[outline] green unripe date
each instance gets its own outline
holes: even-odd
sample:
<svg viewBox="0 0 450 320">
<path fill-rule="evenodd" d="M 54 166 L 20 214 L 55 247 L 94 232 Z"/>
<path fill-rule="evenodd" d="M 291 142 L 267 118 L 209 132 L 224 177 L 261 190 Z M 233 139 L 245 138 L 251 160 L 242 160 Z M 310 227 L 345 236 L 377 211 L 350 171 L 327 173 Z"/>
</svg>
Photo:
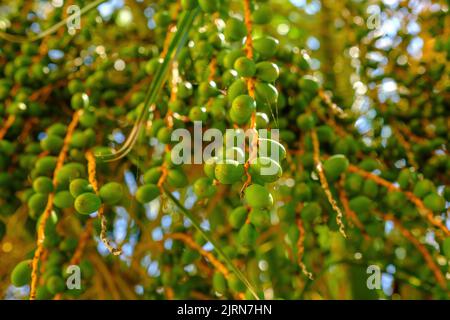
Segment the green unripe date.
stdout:
<svg viewBox="0 0 450 320">
<path fill-rule="evenodd" d="M 230 213 L 229 220 L 229 222 L 232 227 L 236 229 L 240 229 L 244 224 L 248 216 L 248 211 L 246 207 L 241 206 L 236 208 Z"/>
<path fill-rule="evenodd" d="M 76 110 L 80 109 L 84 109 L 89 107 L 89 99 L 88 95 L 84 93 L 79 92 L 77 93 L 76 93 L 72 96 L 71 103 L 72 108 Z"/>
<path fill-rule="evenodd" d="M 308 94 L 313 95 L 317 94 L 317 93 L 319 89 L 319 84 L 316 78 L 309 76 L 303 76 L 299 81 L 299 85 L 301 89 L 305 90 Z"/>
<path fill-rule="evenodd" d="M 53 275 L 47 280 L 46 287 L 48 291 L 52 294 L 56 294 L 64 291 L 66 286 L 65 283 L 64 279 L 62 277 L 55 275 Z"/>
<path fill-rule="evenodd" d="M 257 64 L 256 65 L 256 76 L 259 80 L 267 82 L 273 82 L 278 79 L 279 75 L 279 69 L 277 65 L 271 62 L 265 61 Z"/>
<path fill-rule="evenodd" d="M 55 169 L 57 160 L 56 157 L 49 156 L 45 156 L 37 160 L 36 165 L 36 169 L 37 173 L 44 175 L 50 175 L 54 170 Z"/>
<path fill-rule="evenodd" d="M 206 111 L 205 108 L 197 106 L 196 106 L 189 110 L 189 117 L 191 121 L 199 121 L 204 122 L 207 120 L 208 116 Z"/>
<path fill-rule="evenodd" d="M 254 100 L 250 96 L 246 95 L 240 95 L 233 100 L 232 105 L 230 112 L 230 116 L 233 121 L 239 125 L 246 124 L 244 123 L 248 122 L 252 114 L 256 108 L 256 104 Z"/>
<path fill-rule="evenodd" d="M 252 209 L 249 216 L 251 224 L 258 228 L 265 228 L 269 226 L 271 217 L 270 218 L 270 213 L 268 210 L 259 208 L 252 208 Z"/>
<path fill-rule="evenodd" d="M 188 185 L 189 182 L 187 177 L 185 173 L 180 169 L 172 169 L 174 170 L 169 170 L 167 177 L 167 182 L 172 186 L 176 188 L 183 188 Z"/>
<path fill-rule="evenodd" d="M 331 157 L 324 161 L 323 166 L 324 171 L 328 179 L 332 181 L 336 181 L 342 173 L 343 173 L 348 169 L 349 163 L 348 159 L 343 155 L 335 155 Z"/>
<path fill-rule="evenodd" d="M 213 185 L 212 180 L 206 177 L 204 177 L 199 179 L 194 183 L 193 188 L 195 194 L 200 198 L 205 198 L 212 197 L 216 192 L 216 187 Z"/>
<path fill-rule="evenodd" d="M 162 127 L 162 128 L 158 130 L 157 137 L 160 142 L 164 144 L 166 144 L 170 143 L 171 139 L 172 129 L 168 127 Z"/>
<path fill-rule="evenodd" d="M 225 184 L 232 184 L 236 182 L 240 181 L 244 174 L 244 169 L 243 165 L 238 162 L 238 161 L 227 159 L 225 160 L 221 160 L 216 163 L 214 170 L 214 176 L 220 183 Z"/>
<path fill-rule="evenodd" d="M 240 41 L 246 36 L 247 32 L 246 26 L 245 25 L 243 21 L 236 18 L 231 18 L 226 21 L 226 28 L 225 26 L 224 34 L 226 38 L 227 39 L 231 41 Z"/>
<path fill-rule="evenodd" d="M 75 198 L 84 193 L 93 193 L 93 189 L 88 180 L 81 178 L 77 178 L 79 179 L 72 180 L 69 186 L 69 188 L 71 195 Z"/>
<path fill-rule="evenodd" d="M 53 183 L 51 179 L 47 177 L 43 176 L 41 177 L 39 177 L 33 181 L 33 187 L 34 191 L 38 193 L 47 194 L 53 191 Z"/>
<path fill-rule="evenodd" d="M 124 192 L 122 184 L 115 182 L 111 182 L 102 186 L 99 191 L 99 195 L 102 200 L 103 203 L 110 205 L 114 205 L 120 202 L 123 196 L 124 196 Z"/>
<path fill-rule="evenodd" d="M 273 198 L 269 191 L 263 186 L 257 184 L 253 184 L 245 189 L 245 199 L 248 204 L 253 208 L 267 208 L 272 206 L 273 204 Z"/>
<path fill-rule="evenodd" d="M 239 76 L 244 77 L 253 77 L 255 74 L 256 70 L 256 66 L 253 60 L 250 59 L 246 57 L 241 57 L 236 60 L 234 64 L 234 68 L 238 73 Z"/>
<path fill-rule="evenodd" d="M 416 196 L 423 199 L 426 195 L 434 191 L 435 190 L 435 186 L 434 185 L 430 180 L 425 179 L 416 183 L 413 192 Z"/>
<path fill-rule="evenodd" d="M 232 103 L 235 99 L 236 97 L 247 94 L 247 87 L 246 82 L 242 79 L 241 78 L 236 80 L 232 83 L 228 89 L 228 93 L 227 97 L 229 102 Z"/>
<path fill-rule="evenodd" d="M 270 108 L 275 108 L 277 104 L 278 100 L 278 90 L 271 84 L 263 82 L 256 82 L 255 87 L 256 100 L 258 104 L 259 105 L 264 106 Z"/>
<path fill-rule="evenodd" d="M 55 194 L 53 202 L 56 207 L 59 208 L 64 209 L 73 207 L 74 201 L 74 199 L 69 191 L 60 191 Z"/>
<path fill-rule="evenodd" d="M 270 158 L 266 157 L 257 157 L 250 165 L 250 169 L 249 171 L 252 177 L 256 179 L 267 183 L 271 183 L 277 181 L 281 177 L 282 173 L 282 169 L 278 162 L 275 161 Z"/>
<path fill-rule="evenodd" d="M 211 179 L 215 179 L 215 169 L 218 158 L 216 157 L 212 157 L 205 161 L 204 167 L 204 171 L 208 178 L 209 177 Z"/>
<path fill-rule="evenodd" d="M 76 197 L 74 205 L 77 212 L 84 215 L 88 215 L 98 211 L 101 205 L 101 200 L 96 194 L 92 193 L 84 193 Z"/>
<path fill-rule="evenodd" d="M 35 218 L 39 216 L 44 210 L 47 204 L 48 199 L 48 195 L 46 194 L 36 193 L 29 198 L 28 202 L 28 206 L 30 210 L 30 213 L 31 217 Z"/>
<path fill-rule="evenodd" d="M 238 234 L 238 238 L 240 245 L 244 246 L 245 247 L 252 247 L 254 246 L 257 239 L 257 232 L 255 228 L 251 223 L 247 223 L 241 228 Z"/>
<path fill-rule="evenodd" d="M 267 59 L 272 57 L 276 52 L 278 48 L 279 41 L 276 39 L 272 37 L 268 36 L 264 36 L 260 38 L 254 39 L 253 43 L 255 51 L 256 51 L 260 54 L 263 59 Z"/>
<path fill-rule="evenodd" d="M 156 184 L 159 180 L 162 174 L 162 172 L 161 168 L 157 167 L 153 168 L 152 168 L 146 171 L 143 178 L 145 184 Z"/>
<path fill-rule="evenodd" d="M 48 151 L 53 154 L 55 154 L 59 152 L 62 147 L 64 142 L 62 138 L 56 135 L 48 135 L 47 137 L 42 140 L 41 141 L 41 146 L 43 150 Z"/>
<path fill-rule="evenodd" d="M 31 279 L 32 266 L 31 265 L 32 260 L 25 260 L 16 265 L 11 274 L 11 282 L 14 286 L 19 287 L 21 287 L 30 283 Z"/>
<path fill-rule="evenodd" d="M 150 202 L 155 199 L 160 195 L 160 191 L 158 187 L 156 185 L 152 184 L 147 184 L 138 188 L 137 192 L 136 193 L 136 200 L 143 204 Z"/>
<path fill-rule="evenodd" d="M 351 199 L 350 198 L 349 205 L 350 209 L 354 211 L 354 212 L 358 214 L 362 214 L 366 213 L 370 211 L 374 204 L 371 199 L 365 196 L 358 196 Z"/>
<path fill-rule="evenodd" d="M 431 193 L 426 196 L 423 201 L 424 205 L 428 208 L 434 212 L 440 212 L 444 211 L 445 207 L 445 202 L 444 198 L 435 193 Z"/>
<path fill-rule="evenodd" d="M 386 201 L 389 207 L 393 209 L 393 210 L 397 210 L 401 211 L 404 206 L 406 205 L 407 201 L 406 197 L 404 193 L 399 191 L 394 191 L 396 192 L 390 192 L 387 194 Z"/>
</svg>

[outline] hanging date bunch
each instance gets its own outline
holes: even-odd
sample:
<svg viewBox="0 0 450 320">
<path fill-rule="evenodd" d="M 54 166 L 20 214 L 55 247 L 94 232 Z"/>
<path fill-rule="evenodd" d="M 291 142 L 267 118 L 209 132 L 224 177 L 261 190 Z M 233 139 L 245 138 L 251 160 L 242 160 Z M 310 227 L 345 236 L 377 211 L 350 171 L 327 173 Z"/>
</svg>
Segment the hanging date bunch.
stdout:
<svg viewBox="0 0 450 320">
<path fill-rule="evenodd" d="M 376 1 L 370 4 L 353 1 L 208 0 L 98 1 L 5 1 L 0 16 L 0 294 L 3 299 L 393 299 L 448 299 L 450 294 L 450 160 L 449 155 L 450 93 L 448 2 L 440 1 L 419 6 L 415 1 Z M 393 18 L 397 23 L 382 23 Z"/>
</svg>

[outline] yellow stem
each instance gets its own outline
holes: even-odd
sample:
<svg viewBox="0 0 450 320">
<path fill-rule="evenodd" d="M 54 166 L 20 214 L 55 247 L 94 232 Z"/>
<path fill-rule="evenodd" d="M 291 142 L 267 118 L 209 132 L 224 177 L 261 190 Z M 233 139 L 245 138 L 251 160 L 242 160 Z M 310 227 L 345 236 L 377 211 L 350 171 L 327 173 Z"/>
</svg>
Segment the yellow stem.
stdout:
<svg viewBox="0 0 450 320">
<path fill-rule="evenodd" d="M 320 159 L 320 147 L 316 131 L 313 129 L 311 132 L 312 139 L 314 152 L 313 154 L 314 160 L 319 177 L 320 182 L 329 202 L 332 207 L 337 213 L 336 218 L 337 225 L 339 226 L 339 231 L 345 238 L 347 237 L 345 231 L 344 225 L 342 221 L 343 214 L 337 203 L 333 197 L 326 178 Z"/>
</svg>

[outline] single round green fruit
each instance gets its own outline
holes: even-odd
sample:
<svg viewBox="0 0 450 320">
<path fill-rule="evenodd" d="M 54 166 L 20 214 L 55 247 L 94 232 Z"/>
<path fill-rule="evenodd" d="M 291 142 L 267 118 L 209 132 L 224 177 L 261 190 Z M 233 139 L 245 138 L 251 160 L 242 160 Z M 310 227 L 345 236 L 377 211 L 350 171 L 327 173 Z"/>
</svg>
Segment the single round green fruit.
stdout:
<svg viewBox="0 0 450 320">
<path fill-rule="evenodd" d="M 246 207 L 241 206 L 236 208 L 230 213 L 229 218 L 229 222 L 232 227 L 236 229 L 240 229 L 244 224 L 248 216 L 248 211 Z"/>
<path fill-rule="evenodd" d="M 74 203 L 74 199 L 70 192 L 65 190 L 56 193 L 53 200 L 54 205 L 58 208 L 63 209 L 69 208 L 73 207 Z"/>
<path fill-rule="evenodd" d="M 49 152 L 53 154 L 58 153 L 61 149 L 64 143 L 64 139 L 56 135 L 48 135 L 47 137 L 41 140 L 40 144 L 43 150 Z"/>
<path fill-rule="evenodd" d="M 150 169 L 146 171 L 143 177 L 143 180 L 145 184 L 156 184 L 159 180 L 162 175 L 162 171 L 160 167 L 153 167 L 155 168 L 150 168 Z"/>
<path fill-rule="evenodd" d="M 99 191 L 99 195 L 102 200 L 103 203 L 110 205 L 114 205 L 120 202 L 122 198 L 124 195 L 124 190 L 122 184 L 121 184 L 117 182 L 111 182 L 102 186 Z"/>
<path fill-rule="evenodd" d="M 216 163 L 218 160 L 218 158 L 216 157 L 212 157 L 205 161 L 204 166 L 204 171 L 208 178 L 209 177 L 211 179 L 215 179 L 215 171 Z"/>
<path fill-rule="evenodd" d="M 193 190 L 197 197 L 201 198 L 205 198 L 212 197 L 215 193 L 217 191 L 215 186 L 213 184 L 212 180 L 207 177 L 203 177 L 194 182 L 193 189 Z"/>
<path fill-rule="evenodd" d="M 64 291 L 66 287 L 65 281 L 64 280 L 61 276 L 55 275 L 49 277 L 46 283 L 46 286 L 48 290 L 51 294 L 56 294 Z"/>
<path fill-rule="evenodd" d="M 267 108 L 276 109 L 277 104 L 278 100 L 278 91 L 274 85 L 264 82 L 256 82 L 255 87 L 255 95 L 258 106 L 266 107 Z"/>
<path fill-rule="evenodd" d="M 278 79 L 279 75 L 279 70 L 278 66 L 274 63 L 266 61 L 265 61 L 257 63 L 256 66 L 256 76 L 259 80 L 271 83 Z"/>
<path fill-rule="evenodd" d="M 232 184 L 241 180 L 244 174 L 244 167 L 240 162 L 233 160 L 227 159 L 225 160 L 220 160 L 216 163 L 214 173 L 215 177 L 220 183 L 225 184 Z"/>
<path fill-rule="evenodd" d="M 253 77 L 255 74 L 256 70 L 256 66 L 253 60 L 250 59 L 246 57 L 241 57 L 236 60 L 234 64 L 234 68 L 238 73 L 239 76 L 244 77 Z"/>
<path fill-rule="evenodd" d="M 281 163 L 282 160 L 286 158 L 286 150 L 284 146 L 279 142 L 273 139 L 259 138 L 258 141 L 258 156 L 261 157 L 267 157 L 279 163 Z"/>
<path fill-rule="evenodd" d="M 57 158 L 52 156 L 46 156 L 41 158 L 36 161 L 36 169 L 37 173 L 44 175 L 48 175 L 52 174 L 56 166 L 57 160 Z"/>
<path fill-rule="evenodd" d="M 245 199 L 248 204 L 253 208 L 267 208 L 272 206 L 273 204 L 273 198 L 269 191 L 263 186 L 258 184 L 253 184 L 251 185 L 245 189 Z"/>
<path fill-rule="evenodd" d="M 432 194 L 429 194 L 424 198 L 423 202 L 426 207 L 434 212 L 438 213 L 444 211 L 445 207 L 445 202 L 444 198 L 435 193 L 430 193 Z"/>
<path fill-rule="evenodd" d="M 30 210 L 30 216 L 34 218 L 37 218 L 44 210 L 47 204 L 48 198 L 48 194 L 36 193 L 30 197 L 28 201 L 28 206 Z"/>
<path fill-rule="evenodd" d="M 74 205 L 77 212 L 84 215 L 88 215 L 98 211 L 101 205 L 101 200 L 96 194 L 92 193 L 84 193 L 76 197 Z"/>
<path fill-rule="evenodd" d="M 423 179 L 425 180 L 418 181 L 415 186 L 413 190 L 413 193 L 418 197 L 423 199 L 427 195 L 432 192 L 435 191 L 435 187 L 432 181 L 431 181 L 427 179 Z"/>
<path fill-rule="evenodd" d="M 323 165 L 323 168 L 325 172 L 327 178 L 331 181 L 336 181 L 342 173 L 346 171 L 348 169 L 349 163 L 348 159 L 343 155 L 334 155 L 326 160 L 325 161 Z"/>
<path fill-rule="evenodd" d="M 270 158 L 266 157 L 259 157 L 252 161 L 250 165 L 249 172 L 251 176 L 259 181 L 262 181 L 267 183 L 271 183 L 277 181 L 281 177 L 282 173 L 282 169 L 278 162 L 275 161 Z"/>
<path fill-rule="evenodd" d="M 247 32 L 247 30 L 245 24 L 242 20 L 232 17 L 226 21 L 224 32 L 225 38 L 230 41 L 240 41 L 246 36 Z"/>
<path fill-rule="evenodd" d="M 189 110 L 189 119 L 192 121 L 199 121 L 203 122 L 207 121 L 208 115 L 205 108 L 203 107 L 195 106 Z"/>
<path fill-rule="evenodd" d="M 176 188 L 183 188 L 187 186 L 189 182 L 187 177 L 183 170 L 179 169 L 172 169 L 174 170 L 169 170 L 167 177 L 167 182 L 172 186 Z"/>
<path fill-rule="evenodd" d="M 249 216 L 251 224 L 258 228 L 265 228 L 269 226 L 271 222 L 271 218 L 270 213 L 267 209 L 257 208 L 252 208 L 252 209 Z"/>
<path fill-rule="evenodd" d="M 48 177 L 43 176 L 36 178 L 33 182 L 33 187 L 34 191 L 38 193 L 47 194 L 53 191 L 53 183 L 51 179 Z"/>
<path fill-rule="evenodd" d="M 406 197 L 404 193 L 399 191 L 394 191 L 396 192 L 389 192 L 386 197 L 386 201 L 389 207 L 394 210 L 399 211 L 401 211 L 403 207 L 404 208 L 407 203 L 407 201 Z"/>
<path fill-rule="evenodd" d="M 172 128 L 166 127 L 162 127 L 158 132 L 157 134 L 157 138 L 160 142 L 164 144 L 168 144 L 171 142 Z"/>
<path fill-rule="evenodd" d="M 158 187 L 156 185 L 152 184 L 147 184 L 138 188 L 137 192 L 136 193 L 136 200 L 143 204 L 150 202 L 155 199 L 160 195 L 160 191 Z"/>
<path fill-rule="evenodd" d="M 30 259 L 31 260 L 26 260 L 22 261 L 16 265 L 11 274 L 11 282 L 14 286 L 19 287 L 21 287 L 30 283 L 31 279 L 32 265 L 31 267 L 32 260 Z"/>
<path fill-rule="evenodd" d="M 238 238 L 240 245 L 244 246 L 245 247 L 254 247 L 257 237 L 257 232 L 254 226 L 250 223 L 246 223 L 240 230 L 238 234 Z"/>
<path fill-rule="evenodd" d="M 80 109 L 84 109 L 89 107 L 89 98 L 87 94 L 85 93 L 78 92 L 74 94 L 71 99 L 71 107 L 76 110 Z"/>
<path fill-rule="evenodd" d="M 277 52 L 279 41 L 276 39 L 272 37 L 268 36 L 264 36 L 256 39 L 254 39 L 253 44 L 255 51 L 259 53 L 260 54 L 262 59 L 267 59 L 272 57 Z"/>
<path fill-rule="evenodd" d="M 79 178 L 74 180 L 70 182 L 69 188 L 71 195 L 75 198 L 84 193 L 89 193 L 87 192 L 93 193 L 93 189 L 88 180 L 81 178 Z"/>
<path fill-rule="evenodd" d="M 319 89 L 319 84 L 316 78 L 308 75 L 304 76 L 299 80 L 299 85 L 302 90 L 305 90 L 309 94 L 313 95 L 317 94 L 317 93 Z"/>
<path fill-rule="evenodd" d="M 369 198 L 365 196 L 357 196 L 349 200 L 349 208 L 357 214 L 364 214 L 369 212 L 373 206 L 374 205 L 373 201 Z"/>
<path fill-rule="evenodd" d="M 230 112 L 230 116 L 233 121 L 238 125 L 242 125 L 249 121 L 252 114 L 256 109 L 256 104 L 255 100 L 248 95 L 240 95 L 233 100 L 232 105 Z"/>
</svg>

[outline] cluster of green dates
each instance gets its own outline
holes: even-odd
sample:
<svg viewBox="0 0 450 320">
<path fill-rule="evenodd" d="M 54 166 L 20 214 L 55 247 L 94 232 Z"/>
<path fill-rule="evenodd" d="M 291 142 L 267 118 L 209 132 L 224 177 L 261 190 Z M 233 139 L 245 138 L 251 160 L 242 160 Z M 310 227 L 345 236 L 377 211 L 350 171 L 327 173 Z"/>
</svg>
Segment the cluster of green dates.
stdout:
<svg viewBox="0 0 450 320">
<path fill-rule="evenodd" d="M 165 182 L 170 186 L 176 188 L 185 188 L 189 183 L 188 178 L 182 167 L 174 163 L 171 158 L 171 153 L 169 152 L 161 159 L 153 160 L 149 169 L 144 172 L 143 179 L 144 184 L 137 189 L 135 197 L 137 201 L 143 204 L 147 203 L 157 198 L 160 194 L 160 189 L 158 184 L 163 174 L 163 170 L 167 170 L 167 175 L 164 182 Z"/>
<path fill-rule="evenodd" d="M 58 248 L 51 251 L 45 262 L 45 268 L 39 280 L 36 292 L 36 299 L 41 300 L 47 300 L 52 299 L 55 295 L 63 293 L 75 298 L 85 292 L 87 285 L 95 272 L 94 267 L 89 260 L 85 259 L 79 262 L 75 268 L 69 266 L 69 260 L 76 248 L 78 240 L 74 238 L 67 238 L 59 244 Z M 32 266 L 32 253 L 29 253 L 29 258 L 18 263 L 12 271 L 10 279 L 12 284 L 17 287 L 22 287 L 30 284 L 31 280 Z M 74 279 L 69 278 L 74 275 Z"/>
<path fill-rule="evenodd" d="M 61 150 L 67 130 L 66 126 L 60 123 L 53 124 L 47 129 L 46 136 L 40 142 L 40 148 L 36 146 L 36 152 L 43 151 L 47 151 L 49 155 L 37 158 L 34 168 L 31 171 L 32 185 L 32 189 L 28 189 L 25 196 L 28 203 L 30 216 L 36 220 L 42 214 L 46 207 L 49 193 L 54 193 L 53 203 L 53 207 L 57 209 L 61 209 L 75 208 L 78 213 L 86 215 L 96 212 L 100 207 L 102 203 L 109 205 L 114 205 L 120 202 L 124 195 L 124 189 L 121 183 L 111 182 L 104 185 L 100 188 L 98 196 L 94 191 L 87 178 L 85 154 L 86 149 L 93 146 L 95 142 L 95 134 L 91 127 L 95 122 L 91 121 L 87 124 L 83 119 L 86 114 L 91 118 L 92 114 L 83 112 L 80 119 L 81 126 L 89 126 L 86 130 L 75 130 L 71 137 L 69 144 L 69 157 L 72 161 L 66 163 L 59 169 L 53 178 L 58 159 L 57 156 Z M 94 148 L 95 152 L 101 152 L 103 148 Z M 87 144 L 88 139 L 92 139 L 92 143 Z"/>
<path fill-rule="evenodd" d="M 144 132 L 150 143 L 137 145 L 126 160 L 139 173 L 135 177 L 139 185 L 133 197 L 142 205 L 159 198 L 163 189 L 191 189 L 198 200 L 214 199 L 220 186 L 227 190 L 209 219 L 214 228 L 227 230 L 217 235 L 227 255 L 238 260 L 241 253 L 259 261 L 266 258 L 257 243 L 260 236 L 280 221 L 282 237 L 295 251 L 300 235 L 297 217 L 306 225 L 305 246 L 309 250 L 306 259 L 314 259 L 323 243 L 323 233 L 339 230 L 335 211 L 330 204 L 317 172 L 311 135 L 313 130 L 318 137 L 323 168 L 330 191 L 338 206 L 343 208 L 340 196 L 341 189 L 345 191 L 350 209 L 355 212 L 369 237 L 384 237 L 385 224 L 373 212 L 392 213 L 412 228 L 417 226 L 418 210 L 404 192 L 410 192 L 436 215 L 443 214 L 450 199 L 450 189 L 433 180 L 440 171 L 445 178 L 450 166 L 447 153 L 434 152 L 448 141 L 445 95 L 431 94 L 432 109 L 424 92 L 430 85 L 425 79 L 439 80 L 446 69 L 438 66 L 418 80 L 415 75 L 406 80 L 418 105 L 414 109 L 388 102 L 385 110 L 378 110 L 373 123 L 373 144 L 367 146 L 353 130 L 355 118 L 346 112 L 347 118 L 337 119 L 337 125 L 345 129 L 345 136 L 338 135 L 334 127 L 322 119 L 334 117 L 330 108 L 318 99 L 321 86 L 310 65 L 310 56 L 286 37 L 279 40 L 269 35 L 273 8 L 265 1 L 251 1 L 253 56 L 248 55 L 246 44 L 248 32 L 243 16 L 241 0 L 239 14 L 230 13 L 230 1 L 212 0 L 181 0 L 182 10 L 191 10 L 199 6 L 203 13 L 194 23 L 187 45 L 180 49 L 177 59 L 179 81 L 175 84 L 169 80 L 159 95 L 150 128 Z M 59 293 L 81 295 L 94 270 L 88 259 L 80 262 L 83 285 L 81 290 L 67 290 L 67 265 L 76 249 L 79 240 L 59 233 L 56 227 L 65 210 L 76 212 L 75 217 L 83 223 L 102 207 L 129 206 L 128 189 L 124 183 L 111 181 L 121 179 L 110 164 L 97 162 L 98 191 L 91 186 L 85 152 L 90 149 L 95 154 L 108 154 L 110 149 L 99 145 L 118 146 L 112 137 L 105 134 L 117 129 L 118 124 L 135 122 L 146 101 L 145 88 L 139 88 L 123 103 L 118 99 L 143 79 L 153 77 L 162 63 L 161 55 L 168 27 L 176 22 L 169 9 L 175 1 L 160 1 L 153 17 L 156 27 L 151 33 L 157 45 L 135 44 L 124 45 L 117 54 L 126 64 L 123 74 L 114 69 L 114 60 L 93 55 L 93 65 L 82 65 L 67 82 L 64 60 L 75 58 L 80 54 L 75 46 L 85 47 L 98 27 L 96 12 L 87 14 L 85 27 L 72 39 L 65 34 L 59 39 L 48 38 L 48 49 L 63 50 L 69 42 L 65 59 L 39 57 L 39 43 L 25 43 L 18 46 L 0 42 L 0 53 L 9 61 L 0 68 L 0 115 L 2 119 L 14 114 L 16 119 L 0 143 L 0 215 L 8 217 L 26 202 L 34 236 L 51 194 L 53 208 L 45 228 L 45 246 L 50 254 L 40 265 L 41 275 L 37 290 L 37 299 L 50 299 Z M 225 143 L 218 153 L 205 161 L 202 174 L 191 179 L 188 166 L 174 163 L 170 150 L 159 157 L 148 157 L 147 149 L 155 145 L 173 147 L 172 134 L 178 128 L 191 129 L 194 122 L 201 122 L 204 128 L 217 128 L 224 134 Z M 175 287 L 188 298 L 189 284 L 204 289 L 204 280 L 194 275 L 187 280 L 183 268 L 201 258 L 200 253 L 175 240 L 172 248 L 157 258 L 162 272 L 155 280 L 156 285 Z M 406 159 L 406 153 L 393 136 L 383 145 L 380 138 L 382 128 L 394 118 L 402 121 L 419 136 L 426 136 L 422 119 L 432 122 L 433 137 L 411 147 L 423 175 L 409 168 L 385 168 L 394 159 Z M 212 279 L 213 291 L 222 294 L 247 292 L 243 283 L 233 274 L 226 275 L 215 269 Z M 11 283 L 18 287 L 30 284 L 32 251 L 12 270 Z M 249 162 L 252 140 L 244 135 L 255 113 L 256 129 L 278 128 L 280 135 L 258 136 L 256 157 Z M 276 249 L 268 250 L 280 264 L 278 270 L 286 268 L 287 282 L 292 285 L 291 275 L 300 273 L 297 264 L 293 268 L 277 238 L 273 238 Z M 70 117 L 67 111 L 80 112 L 79 122 L 69 141 L 67 158 L 57 174 L 53 176 L 67 134 Z M 398 186 L 400 190 L 390 190 L 348 169 L 350 162 L 368 172 L 374 173 Z M 52 90 L 53 98 L 44 103 L 30 98 L 35 90 L 63 79 L 65 84 Z M 355 250 L 361 250 L 362 235 L 344 217 L 343 222 L 349 235 L 349 247 L 356 242 Z M 23 146 L 17 140 L 26 121 L 34 117 L 40 119 Z M 434 50 L 448 54 L 450 41 L 439 37 Z M 442 253 L 450 260 L 450 237 L 442 242 Z M 111 32 L 112 42 L 123 40 L 124 31 Z M 63 101 L 71 107 L 55 113 L 57 101 Z M 0 220 L 0 242 L 6 233 L 6 223 Z M 386 253 L 378 248 L 372 259 L 378 261 Z M 170 232 L 191 232 L 186 228 L 171 227 Z M 193 240 L 205 246 L 205 240 L 196 233 Z M 108 58 L 117 53 L 105 44 Z M 373 240 L 363 255 L 370 257 Z M 144 169 L 135 164 L 145 158 Z M 226 130 L 233 126 L 237 129 L 229 134 Z M 169 127 L 167 114 L 173 114 Z M 176 97 L 170 97 L 175 85 Z M 220 22 L 214 21 L 217 12 Z M 249 80 L 253 87 L 249 92 Z"/>
</svg>

